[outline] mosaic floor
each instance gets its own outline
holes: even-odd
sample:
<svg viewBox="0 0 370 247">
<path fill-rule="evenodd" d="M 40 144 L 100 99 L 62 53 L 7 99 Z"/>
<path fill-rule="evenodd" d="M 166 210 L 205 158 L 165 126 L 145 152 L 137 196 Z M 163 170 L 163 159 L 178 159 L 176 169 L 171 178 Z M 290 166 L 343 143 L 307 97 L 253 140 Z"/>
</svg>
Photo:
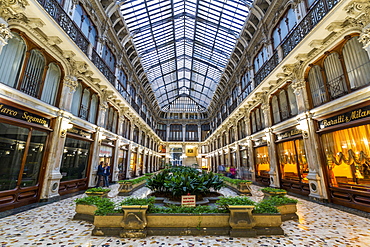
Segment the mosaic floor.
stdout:
<svg viewBox="0 0 370 247">
<path fill-rule="evenodd" d="M 140 246 L 208 246 L 267 246 L 320 246 L 341 247 L 370 246 L 370 219 L 344 212 L 322 205 L 299 199 L 298 208 L 299 221 L 285 221 L 282 226 L 285 234 L 280 236 L 260 236 L 256 238 L 233 238 L 222 236 L 203 237 L 181 236 L 172 237 L 160 236 L 148 237 L 144 239 L 127 239 L 112 237 L 99 237 L 91 236 L 93 225 L 84 221 L 72 220 L 75 206 L 73 199 L 84 196 L 83 194 L 73 197 L 10 216 L 0 219 L 0 241 L 1 247 L 48 246 L 56 246 L 65 247 L 69 246 L 96 247 L 129 246 L 133 247 Z M 142 188 L 133 195 L 139 197 L 149 193 L 148 189 Z M 257 201 L 262 198 L 257 186 L 254 186 L 255 195 L 253 199 Z M 224 188 L 222 192 L 225 195 L 234 195 L 234 192 Z M 109 196 L 113 196 L 117 191 L 117 185 L 111 185 L 113 189 Z M 115 197 L 114 200 L 122 200 L 122 197 Z"/>
</svg>

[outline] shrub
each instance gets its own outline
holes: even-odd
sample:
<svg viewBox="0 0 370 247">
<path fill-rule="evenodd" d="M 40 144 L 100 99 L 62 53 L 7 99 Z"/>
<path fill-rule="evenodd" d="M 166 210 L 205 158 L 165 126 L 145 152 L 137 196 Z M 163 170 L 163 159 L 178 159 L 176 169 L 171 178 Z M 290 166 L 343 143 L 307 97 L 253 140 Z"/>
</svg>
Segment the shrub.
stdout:
<svg viewBox="0 0 370 247">
<path fill-rule="evenodd" d="M 229 182 L 229 183 L 237 185 L 241 183 L 252 183 L 252 181 L 248 180 L 234 179 L 227 177 L 223 176 L 222 179 L 223 180 Z"/>
<path fill-rule="evenodd" d="M 270 202 L 272 201 L 266 200 L 262 200 L 261 202 L 257 203 L 253 211 L 253 213 L 260 214 L 274 214 L 279 213 L 276 207 Z"/>
<path fill-rule="evenodd" d="M 112 190 L 107 188 L 97 187 L 99 188 L 90 188 L 85 191 L 87 192 L 109 192 Z"/>
<path fill-rule="evenodd" d="M 155 201 L 155 197 L 143 198 L 128 197 L 124 200 L 118 204 L 121 206 L 126 205 L 153 205 Z"/>
<path fill-rule="evenodd" d="M 255 202 L 250 199 L 249 197 L 243 196 L 238 196 L 234 197 L 221 197 L 216 203 L 220 208 L 227 209 L 228 207 L 228 205 L 251 205 L 251 206 L 255 205 Z"/>
<path fill-rule="evenodd" d="M 161 207 L 155 206 L 151 207 L 148 211 L 148 213 L 159 213 L 178 214 L 182 213 L 195 214 L 200 214 L 221 213 L 228 213 L 227 209 L 211 207 L 212 206 L 207 206 L 187 207 L 172 205 L 168 206 L 170 207 Z"/>
<path fill-rule="evenodd" d="M 261 189 L 261 191 L 266 192 L 284 192 L 286 193 L 287 191 L 283 189 L 274 188 L 270 187 L 265 187 Z"/>
<path fill-rule="evenodd" d="M 104 215 L 118 213 L 122 213 L 122 210 L 120 209 L 116 209 L 115 206 L 114 202 L 107 198 L 95 197 L 85 197 L 81 198 L 75 199 L 75 203 L 77 204 L 90 205 L 94 205 L 98 208 L 95 212 L 95 215 Z"/>
<path fill-rule="evenodd" d="M 279 206 L 293 203 L 297 203 L 299 201 L 296 199 L 289 198 L 285 196 L 280 197 L 276 197 L 274 196 L 262 201 L 267 201 L 269 203 L 274 206 Z"/>
</svg>

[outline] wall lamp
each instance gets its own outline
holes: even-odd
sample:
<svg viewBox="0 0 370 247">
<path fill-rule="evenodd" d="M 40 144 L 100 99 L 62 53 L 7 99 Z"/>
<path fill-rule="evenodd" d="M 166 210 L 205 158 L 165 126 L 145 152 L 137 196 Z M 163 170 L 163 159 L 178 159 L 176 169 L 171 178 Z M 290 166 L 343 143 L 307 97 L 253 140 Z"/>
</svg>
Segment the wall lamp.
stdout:
<svg viewBox="0 0 370 247">
<path fill-rule="evenodd" d="M 60 133 L 60 137 L 64 138 L 65 136 L 66 138 L 67 130 L 72 128 L 73 126 L 74 125 L 70 122 L 68 121 L 70 120 L 62 120 Z"/>
</svg>

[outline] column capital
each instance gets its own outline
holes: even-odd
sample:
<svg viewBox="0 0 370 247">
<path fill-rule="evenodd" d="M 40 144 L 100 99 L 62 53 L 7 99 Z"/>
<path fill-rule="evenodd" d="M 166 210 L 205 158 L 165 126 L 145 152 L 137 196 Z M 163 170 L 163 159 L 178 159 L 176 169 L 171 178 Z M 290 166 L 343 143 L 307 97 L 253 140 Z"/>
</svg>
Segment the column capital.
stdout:
<svg viewBox="0 0 370 247">
<path fill-rule="evenodd" d="M 23 12 L 24 12 L 25 8 L 29 5 L 28 0 L 2 0 L 1 3 L 2 7 L 0 13 L 0 17 L 4 18 L 6 20 L 10 18 L 15 17 L 19 14 Z"/>
<path fill-rule="evenodd" d="M 6 22 L 1 22 L 1 18 L 0 21 L 0 44 L 2 44 L 2 46 L 6 45 L 8 40 L 12 38 L 13 36 Z"/>
</svg>

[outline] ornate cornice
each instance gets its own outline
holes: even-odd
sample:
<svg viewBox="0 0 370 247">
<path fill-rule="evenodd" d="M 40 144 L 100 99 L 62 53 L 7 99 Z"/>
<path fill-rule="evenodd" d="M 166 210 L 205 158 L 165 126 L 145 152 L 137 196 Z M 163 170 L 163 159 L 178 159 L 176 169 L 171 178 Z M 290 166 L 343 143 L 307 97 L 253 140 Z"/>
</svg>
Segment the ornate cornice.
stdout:
<svg viewBox="0 0 370 247">
<path fill-rule="evenodd" d="M 29 4 L 27 0 L 0 0 L 0 7 L 1 5 L 0 13 L 0 17 L 5 18 L 3 19 L 8 20 L 10 18 L 15 18 L 18 14 L 22 13 Z"/>
</svg>

